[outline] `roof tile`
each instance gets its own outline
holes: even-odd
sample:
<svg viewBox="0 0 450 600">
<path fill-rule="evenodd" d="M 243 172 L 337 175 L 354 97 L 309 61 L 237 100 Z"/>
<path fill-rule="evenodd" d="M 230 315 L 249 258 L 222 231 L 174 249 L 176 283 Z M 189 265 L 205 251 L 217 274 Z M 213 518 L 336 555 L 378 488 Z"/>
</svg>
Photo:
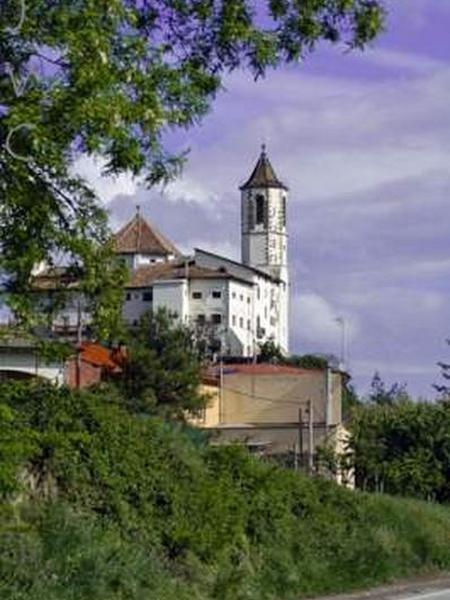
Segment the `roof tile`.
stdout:
<svg viewBox="0 0 450 600">
<path fill-rule="evenodd" d="M 162 256 L 166 256 L 170 255 L 179 256 L 180 252 L 165 236 L 158 231 L 156 227 L 137 213 L 134 218 L 121 228 L 114 236 L 114 248 L 117 253 L 135 253 L 150 254 Z"/>
</svg>

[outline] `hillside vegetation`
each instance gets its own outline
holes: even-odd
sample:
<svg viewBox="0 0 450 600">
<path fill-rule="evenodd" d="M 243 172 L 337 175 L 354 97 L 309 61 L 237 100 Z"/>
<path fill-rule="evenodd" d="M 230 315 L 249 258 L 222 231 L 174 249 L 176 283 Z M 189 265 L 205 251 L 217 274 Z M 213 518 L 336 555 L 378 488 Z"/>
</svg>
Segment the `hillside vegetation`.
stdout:
<svg viewBox="0 0 450 600">
<path fill-rule="evenodd" d="M 210 446 L 197 431 L 129 413 L 110 389 L 77 393 L 44 385 L 0 385 L 0 483 L 3 501 L 0 517 L 0 597 L 12 600 L 232 600 L 279 600 L 362 587 L 419 572 L 450 568 L 450 511 L 442 506 L 347 491 L 329 482 L 303 476 L 251 457 L 243 448 Z"/>
</svg>

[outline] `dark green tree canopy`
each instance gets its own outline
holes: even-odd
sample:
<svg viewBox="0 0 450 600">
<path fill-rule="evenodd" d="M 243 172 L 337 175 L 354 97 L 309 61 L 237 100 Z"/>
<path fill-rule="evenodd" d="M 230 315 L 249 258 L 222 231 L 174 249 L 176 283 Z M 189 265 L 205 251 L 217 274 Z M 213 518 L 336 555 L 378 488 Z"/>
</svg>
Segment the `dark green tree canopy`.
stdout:
<svg viewBox="0 0 450 600">
<path fill-rule="evenodd" d="M 205 406 L 207 399 L 200 391 L 202 362 L 196 344 L 193 332 L 187 327 L 180 323 L 166 310 L 162 309 L 156 312 L 150 311 L 142 317 L 138 328 L 130 333 L 128 344 L 128 359 L 124 362 L 121 374 L 112 379 L 130 411 L 134 413 L 155 414 L 168 418 L 184 420 L 188 412 L 193 415 Z"/>
<path fill-rule="evenodd" d="M 60 0 L 3 0 L 0 15 L 0 210 L 1 266 L 8 279 L 13 307 L 24 314 L 23 300 L 33 266 L 39 261 L 65 259 L 73 264 L 92 265 L 91 257 L 106 260 L 99 252 L 108 237 L 105 214 L 92 191 L 73 170 L 74 160 L 82 153 L 101 156 L 106 160 L 108 174 L 126 171 L 143 176 L 149 185 L 176 175 L 185 155 L 172 155 L 164 145 L 164 135 L 174 128 L 188 127 L 205 115 L 219 89 L 224 74 L 241 66 L 257 77 L 284 61 L 293 62 L 310 53 L 321 40 L 339 41 L 350 47 L 360 47 L 372 40 L 382 27 L 385 12 L 379 0 L 253 0 Z M 86 279 L 103 275 L 88 265 Z"/>
<path fill-rule="evenodd" d="M 442 399 L 446 400 L 450 400 L 450 362 L 441 361 L 437 364 L 441 370 L 441 376 L 443 381 L 438 384 L 434 384 L 433 386 L 440 395 Z M 446 344 L 450 345 L 450 339 L 448 339 Z"/>
<path fill-rule="evenodd" d="M 388 388 L 378 372 L 375 372 L 370 385 L 370 391 L 368 395 L 367 400 L 371 403 L 379 405 L 392 405 L 409 399 L 405 383 L 401 384 L 395 382 L 390 386 Z"/>
</svg>

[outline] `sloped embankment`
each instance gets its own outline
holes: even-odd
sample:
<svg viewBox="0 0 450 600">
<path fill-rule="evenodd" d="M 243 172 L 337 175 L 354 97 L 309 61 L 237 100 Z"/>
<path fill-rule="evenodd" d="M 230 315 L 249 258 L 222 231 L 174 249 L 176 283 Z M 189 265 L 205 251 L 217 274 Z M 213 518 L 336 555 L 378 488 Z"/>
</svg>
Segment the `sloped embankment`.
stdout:
<svg viewBox="0 0 450 600">
<path fill-rule="evenodd" d="M 191 431 L 127 413 L 111 391 L 75 393 L 46 386 L 23 386 L 0 386 L 0 483 L 4 499 L 0 519 L 0 596 L 13 600 L 126 600 L 143 599 L 172 600 L 277 600 L 354 589 L 426 571 L 444 570 L 450 567 L 450 510 L 442 506 L 346 491 L 329 482 L 308 478 L 252 458 L 242 448 L 213 448 Z M 22 489 L 17 487 L 17 473 L 22 473 Z"/>
</svg>

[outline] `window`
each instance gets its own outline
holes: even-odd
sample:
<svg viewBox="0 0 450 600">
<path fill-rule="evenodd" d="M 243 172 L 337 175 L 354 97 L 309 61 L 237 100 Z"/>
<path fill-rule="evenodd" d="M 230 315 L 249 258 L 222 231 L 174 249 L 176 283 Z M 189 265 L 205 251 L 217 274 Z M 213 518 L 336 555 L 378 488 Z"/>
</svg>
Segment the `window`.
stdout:
<svg viewBox="0 0 450 600">
<path fill-rule="evenodd" d="M 125 299 L 127 300 L 125 301 L 130 301 L 131 299 L 131 293 L 127 292 L 126 295 Z"/>
<path fill-rule="evenodd" d="M 202 297 L 202 293 L 197 291 L 198 292 L 193 292 L 192 294 L 192 298 L 195 299 L 201 299 Z"/>
<path fill-rule="evenodd" d="M 235 299 L 236 297 L 236 292 L 232 292 L 232 298 Z"/>
<path fill-rule="evenodd" d="M 144 302 L 152 302 L 153 300 L 153 291 L 152 289 L 144 292 L 142 298 Z"/>
<path fill-rule="evenodd" d="M 247 320 L 247 328 L 250 332 L 251 328 L 251 321 L 249 320 Z"/>
<path fill-rule="evenodd" d="M 249 295 L 247 298 L 247 303 L 250 304 L 251 300 Z"/>
<path fill-rule="evenodd" d="M 240 300 L 243 301 L 244 299 L 244 298 L 243 294 L 240 294 Z"/>
<path fill-rule="evenodd" d="M 239 325 L 242 329 L 244 326 L 244 321 L 242 317 L 240 317 L 239 321 Z"/>
<path fill-rule="evenodd" d="M 212 292 L 212 297 L 216 299 L 220 299 L 222 296 L 222 295 L 221 291 L 217 291 L 215 290 L 213 291 Z"/>
<path fill-rule="evenodd" d="M 204 314 L 198 314 L 196 318 L 196 321 L 198 325 L 202 325 L 205 324 L 206 319 Z"/>
<path fill-rule="evenodd" d="M 260 287 L 258 284 L 257 289 L 257 299 L 259 300 L 261 295 L 260 292 Z"/>
<path fill-rule="evenodd" d="M 132 321 L 132 325 L 136 327 L 137 325 L 138 327 L 138 321 L 139 320 L 135 319 Z"/>
<path fill-rule="evenodd" d="M 256 224 L 264 224 L 265 220 L 265 199 L 263 195 L 258 195 L 256 198 Z"/>
<path fill-rule="evenodd" d="M 286 225 L 286 196 L 283 196 L 282 198 L 281 213 L 281 223 L 282 227 L 285 227 Z"/>
<path fill-rule="evenodd" d="M 215 313 L 211 315 L 211 317 L 212 323 L 216 325 L 222 323 L 222 315 L 217 313 Z"/>
<path fill-rule="evenodd" d="M 235 326 L 236 324 L 236 316 L 234 315 L 232 315 L 232 326 Z"/>
<path fill-rule="evenodd" d="M 134 295 L 134 299 L 138 300 L 140 299 L 140 295 L 139 293 L 135 293 Z"/>
</svg>

